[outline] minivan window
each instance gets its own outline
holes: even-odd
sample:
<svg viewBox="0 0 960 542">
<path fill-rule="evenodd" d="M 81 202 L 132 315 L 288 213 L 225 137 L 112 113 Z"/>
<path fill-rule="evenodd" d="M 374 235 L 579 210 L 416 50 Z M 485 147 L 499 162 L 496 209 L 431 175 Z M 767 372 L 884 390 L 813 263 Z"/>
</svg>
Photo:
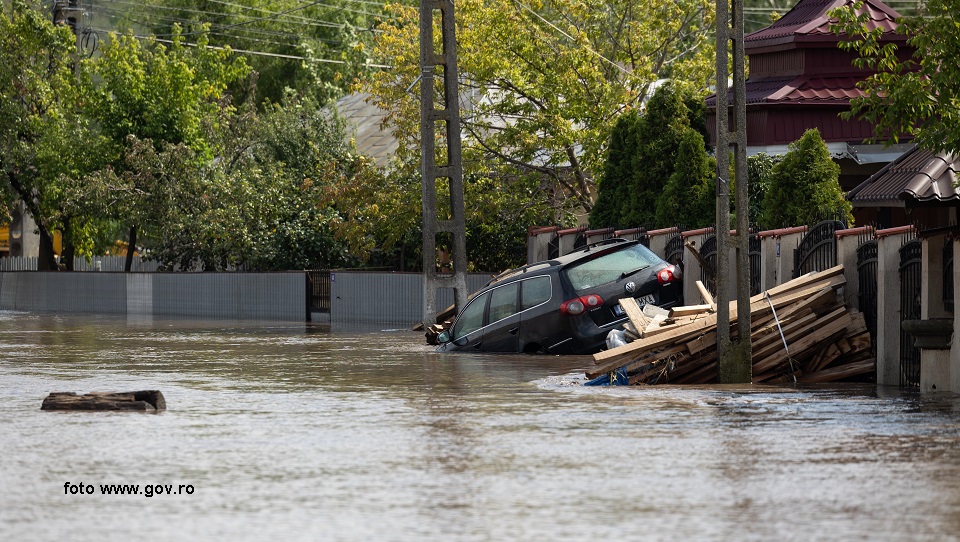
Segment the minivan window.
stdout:
<svg viewBox="0 0 960 542">
<path fill-rule="evenodd" d="M 660 262 L 659 258 L 643 245 L 638 243 L 630 247 L 615 251 L 596 258 L 578 263 L 566 268 L 565 272 L 573 288 L 577 291 L 581 291 L 617 280 L 625 273 L 635 272 Z"/>
<path fill-rule="evenodd" d="M 453 340 L 461 338 L 483 327 L 483 321 L 484 311 L 489 294 L 486 293 L 473 299 L 461 313 L 452 329 L 451 338 Z"/>
<path fill-rule="evenodd" d="M 490 293 L 491 297 L 488 322 L 491 324 L 517 313 L 518 282 L 514 282 L 494 289 Z"/>
<path fill-rule="evenodd" d="M 549 276 L 542 276 L 523 281 L 521 291 L 521 310 L 525 310 L 545 302 L 551 298 L 552 292 L 551 282 Z"/>
</svg>

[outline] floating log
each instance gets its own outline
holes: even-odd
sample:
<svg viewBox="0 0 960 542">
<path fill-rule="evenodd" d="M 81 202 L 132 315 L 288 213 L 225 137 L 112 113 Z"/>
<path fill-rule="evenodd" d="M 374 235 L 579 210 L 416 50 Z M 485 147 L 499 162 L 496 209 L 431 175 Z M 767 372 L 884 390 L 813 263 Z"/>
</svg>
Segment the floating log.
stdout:
<svg viewBox="0 0 960 542">
<path fill-rule="evenodd" d="M 41 410 L 96 411 L 135 411 L 154 412 L 166 409 L 165 399 L 159 390 L 144 390 L 146 391 L 122 392 L 93 392 L 83 395 L 79 395 L 73 392 L 52 392 L 43 401 Z"/>
</svg>

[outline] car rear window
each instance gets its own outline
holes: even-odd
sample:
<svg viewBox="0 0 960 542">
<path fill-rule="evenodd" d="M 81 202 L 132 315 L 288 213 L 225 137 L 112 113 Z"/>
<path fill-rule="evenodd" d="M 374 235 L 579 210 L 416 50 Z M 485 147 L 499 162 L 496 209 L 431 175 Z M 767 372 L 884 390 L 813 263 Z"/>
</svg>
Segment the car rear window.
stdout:
<svg viewBox="0 0 960 542">
<path fill-rule="evenodd" d="M 662 259 L 641 244 L 637 244 L 617 251 L 605 254 L 599 257 L 574 264 L 565 269 L 565 273 L 574 289 L 580 291 L 591 288 L 617 280 L 625 273 L 631 273 L 661 263 Z"/>
</svg>

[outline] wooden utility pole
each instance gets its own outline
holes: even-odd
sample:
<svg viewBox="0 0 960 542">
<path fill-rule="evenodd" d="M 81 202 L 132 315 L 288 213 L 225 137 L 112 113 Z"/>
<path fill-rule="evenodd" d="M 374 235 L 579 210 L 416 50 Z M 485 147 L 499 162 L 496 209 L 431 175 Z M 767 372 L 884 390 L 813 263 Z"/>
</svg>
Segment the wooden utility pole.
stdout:
<svg viewBox="0 0 960 542">
<path fill-rule="evenodd" d="M 452 0 L 420 0 L 420 67 L 422 194 L 423 224 L 422 228 L 424 288 L 423 321 L 425 328 L 435 323 L 437 311 L 436 303 L 437 291 L 440 287 L 454 288 L 457 308 L 462 309 L 467 302 L 465 225 L 461 149 L 454 5 Z M 447 232 L 452 251 L 453 273 L 440 275 L 437 269 L 437 236 Z M 446 142 L 445 163 L 438 164 L 436 149 L 437 134 L 436 121 L 445 121 L 446 129 L 443 138 Z M 435 72 L 441 70 L 444 108 L 434 109 Z M 440 15 L 442 54 L 436 54 L 434 50 L 434 14 Z M 444 217 L 438 214 L 438 192 L 443 192 L 444 182 L 449 195 L 449 205 L 443 207 Z"/>
<path fill-rule="evenodd" d="M 717 94 L 716 106 L 717 212 L 717 343 L 719 355 L 719 383 L 750 383 L 752 379 L 750 304 L 750 286 L 748 188 L 746 153 L 745 68 L 743 17 L 743 0 L 718 0 L 716 6 L 717 39 L 716 48 Z M 729 218 L 731 177 L 729 157 L 733 152 L 736 183 L 737 222 L 735 235 L 731 235 Z M 731 339 L 729 302 L 732 298 L 729 277 L 732 270 L 736 275 L 737 325 L 737 338 Z M 733 94 L 732 115 L 728 95 L 728 56 L 731 43 L 733 47 Z M 731 270 L 728 256 L 730 246 L 736 248 L 736 267 Z"/>
</svg>

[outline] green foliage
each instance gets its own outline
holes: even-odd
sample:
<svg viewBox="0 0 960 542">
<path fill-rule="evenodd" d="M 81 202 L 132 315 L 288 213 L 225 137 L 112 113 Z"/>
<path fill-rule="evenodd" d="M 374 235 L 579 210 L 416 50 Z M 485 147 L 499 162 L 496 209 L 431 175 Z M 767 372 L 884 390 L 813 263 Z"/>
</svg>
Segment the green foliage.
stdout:
<svg viewBox="0 0 960 542">
<path fill-rule="evenodd" d="M 456 3 L 458 62 L 463 79 L 461 96 L 469 97 L 469 104 L 462 104 L 463 150 L 465 174 L 475 173 L 496 179 L 502 192 L 512 190 L 512 179 L 533 173 L 550 180 L 543 185 L 554 205 L 566 211 L 589 212 L 593 205 L 597 179 L 604 168 L 607 144 L 614 119 L 641 101 L 656 80 L 667 77 L 688 81 L 697 88 L 707 88 L 712 76 L 713 46 L 709 36 L 713 28 L 714 4 L 701 0 L 656 0 L 640 3 L 624 0 L 584 3 L 571 0 L 551 0 L 527 5 L 505 0 L 466 0 Z M 382 63 L 394 69 L 377 73 L 361 86 L 380 107 L 388 111 L 387 121 L 400 143 L 398 155 L 402 163 L 415 164 L 419 159 L 419 95 L 407 90 L 419 77 L 419 13 L 415 6 L 390 5 L 391 19 L 381 24 L 375 50 Z"/>
<path fill-rule="evenodd" d="M 97 56 L 75 65 L 72 54 L 75 39 L 67 27 L 54 27 L 45 15 L 17 3 L 12 16 L 0 13 L 0 70 L 4 70 L 0 88 L 7 100 L 0 101 L 0 164 L 5 170 L 0 189 L 6 203 L 22 198 L 41 230 L 42 267 L 52 265 L 52 231 L 63 231 L 65 256 L 102 251 L 117 240 L 118 232 L 139 231 L 139 246 L 166 269 L 193 270 L 249 269 L 270 270 L 336 266 L 348 261 L 344 245 L 334 238 L 331 225 L 341 217 L 328 200 L 331 186 L 351 182 L 376 185 L 372 169 L 347 146 L 342 122 L 320 108 L 314 100 L 290 98 L 279 104 L 266 103 L 260 115 L 250 101 L 236 106 L 226 91 L 249 73 L 244 61 L 227 50 L 209 49 L 205 35 L 194 35 L 198 47 L 187 47 L 177 34 L 170 44 L 113 35 Z"/>
<path fill-rule="evenodd" d="M 772 156 L 765 153 L 761 153 L 747 158 L 747 168 L 749 183 L 748 189 L 749 207 L 749 224 L 760 224 L 763 205 L 770 186 L 774 166 L 781 161 L 782 157 L 776 155 Z"/>
<path fill-rule="evenodd" d="M 23 201 L 38 226 L 41 246 L 40 270 L 50 269 L 54 266 L 52 239 L 54 229 L 63 225 L 65 219 L 61 183 L 62 176 L 74 176 L 103 163 L 102 141 L 95 132 L 95 127 L 83 116 L 80 106 L 84 102 L 74 74 L 74 37 L 68 28 L 53 26 L 46 14 L 38 12 L 19 1 L 13 1 L 9 14 L 5 8 L 0 16 L 0 102 L 0 159 L 2 193 L 8 205 L 15 199 Z M 86 141 L 90 145 L 77 145 L 75 141 Z"/>
<path fill-rule="evenodd" d="M 699 94 L 674 83 L 668 83 L 660 86 L 648 102 L 642 116 L 632 111 L 619 118 L 612 133 L 604 175 L 598 193 L 597 203 L 591 214 L 591 227 L 630 227 L 656 225 L 696 225 L 714 222 L 713 184 L 715 163 L 708 158 L 705 143 L 705 107 Z"/>
<path fill-rule="evenodd" d="M 638 146 L 637 138 L 641 119 L 636 110 L 631 110 L 618 118 L 611 133 L 607 159 L 597 192 L 597 200 L 590 212 L 590 225 L 594 228 L 619 227 L 622 223 L 621 217 L 624 210 L 624 204 L 628 199 L 631 180 L 633 176 L 633 157 Z"/>
<path fill-rule="evenodd" d="M 854 63 L 856 67 L 878 72 L 857 85 L 864 91 L 864 96 L 851 100 L 851 110 L 844 117 L 863 119 L 875 124 L 874 141 L 896 141 L 903 137 L 913 137 L 918 146 L 934 151 L 960 152 L 960 65 L 957 61 L 957 52 L 960 46 L 960 6 L 956 0 L 931 0 L 925 3 L 925 12 L 900 19 L 897 33 L 909 36 L 907 43 L 916 49 L 911 58 L 903 59 L 895 44 L 882 41 L 881 29 L 874 28 L 860 2 L 831 11 L 830 15 L 839 19 L 833 30 L 852 39 L 840 41 L 840 48 L 858 53 L 860 57 Z"/>
<path fill-rule="evenodd" d="M 761 214 L 761 224 L 765 229 L 812 224 L 825 217 L 839 215 L 845 217 L 848 224 L 853 224 L 852 205 L 845 198 L 838 181 L 840 168 L 830 157 L 827 147 L 818 130 L 812 129 L 806 131 L 800 139 L 790 145 L 789 152 L 773 167 Z"/>
<path fill-rule="evenodd" d="M 181 34 L 193 43 L 196 36 L 203 36 L 211 45 L 240 51 L 257 75 L 257 95 L 274 103 L 280 102 L 291 88 L 320 104 L 326 104 L 344 94 L 356 78 L 369 71 L 371 45 L 377 22 L 383 18 L 382 7 L 369 2 L 334 0 L 308 3 L 295 0 L 273 0 L 267 4 L 259 0 L 235 0 L 228 2 L 196 2 L 192 0 L 148 0 L 139 4 L 123 3 L 127 18 L 112 17 L 108 23 L 121 32 L 151 33 L 164 40 Z M 241 96 L 249 89 L 238 84 L 232 84 L 233 95 Z"/>
<path fill-rule="evenodd" d="M 682 224 L 692 229 L 704 227 L 714 224 L 716 220 L 716 204 L 715 187 L 716 161 L 705 153 L 703 136 L 693 128 L 689 128 L 682 134 L 677 153 L 674 170 L 656 203 L 656 224 Z"/>
</svg>

